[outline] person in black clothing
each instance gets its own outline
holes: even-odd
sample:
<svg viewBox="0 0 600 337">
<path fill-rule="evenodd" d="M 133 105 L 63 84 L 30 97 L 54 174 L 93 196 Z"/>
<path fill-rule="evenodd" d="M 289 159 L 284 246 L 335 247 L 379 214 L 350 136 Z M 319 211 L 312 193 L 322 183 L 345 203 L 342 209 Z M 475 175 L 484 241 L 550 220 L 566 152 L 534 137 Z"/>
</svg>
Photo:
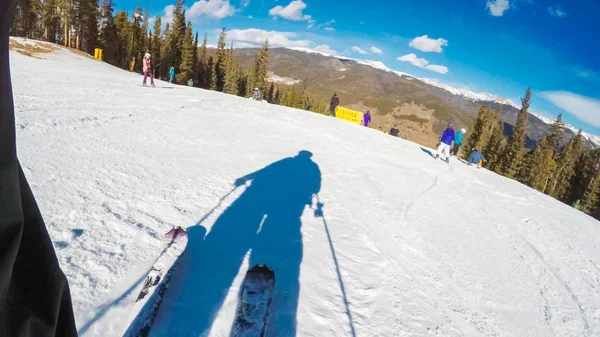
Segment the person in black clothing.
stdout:
<svg viewBox="0 0 600 337">
<path fill-rule="evenodd" d="M 47 336 L 76 337 L 77 333 L 68 282 L 60 267 L 52 244 L 37 204 L 18 160 L 16 150 L 15 121 L 9 62 L 9 35 L 14 12 L 14 1 L 0 1 L 0 186 L 0 337 L 43 337 Z"/>
<path fill-rule="evenodd" d="M 399 123 L 395 123 L 393 127 L 390 129 L 389 134 L 395 137 L 400 137 L 399 133 L 398 124 Z"/>
<path fill-rule="evenodd" d="M 339 104 L 339 97 L 336 95 L 338 94 L 334 92 L 334 93 L 330 101 L 330 106 L 329 108 L 331 116 L 335 117 L 336 115 L 336 108 Z"/>
</svg>

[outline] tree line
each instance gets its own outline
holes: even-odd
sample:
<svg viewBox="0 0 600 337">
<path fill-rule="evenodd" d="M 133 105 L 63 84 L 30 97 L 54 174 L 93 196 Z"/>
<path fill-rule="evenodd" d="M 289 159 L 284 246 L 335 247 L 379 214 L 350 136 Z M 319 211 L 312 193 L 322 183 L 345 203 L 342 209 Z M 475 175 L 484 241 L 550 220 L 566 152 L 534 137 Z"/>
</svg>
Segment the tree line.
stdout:
<svg viewBox="0 0 600 337">
<path fill-rule="evenodd" d="M 502 105 L 499 104 L 493 112 L 487 103 L 481 106 L 473 129 L 465 145 L 466 150 L 464 154 L 465 160 L 469 155 L 471 149 L 476 148 L 482 152 L 488 161 L 488 168 L 495 172 L 518 181 L 570 205 L 580 199 L 581 210 L 595 217 L 600 220 L 600 204 L 599 200 L 600 184 L 600 151 L 585 147 L 581 130 L 567 142 L 563 142 L 565 125 L 560 113 L 550 128 L 548 136 L 539 140 L 533 150 L 529 151 L 525 148 L 526 130 L 529 115 L 528 111 L 531 103 L 531 89 L 529 88 L 522 99 L 522 106 L 520 110 L 512 133 L 508 139 L 504 139 L 504 124 L 501 119 Z"/>
<path fill-rule="evenodd" d="M 183 0 L 178 0 L 173 9 L 172 22 L 163 25 L 161 18 L 156 16 L 151 28 L 149 22 L 149 9 L 142 10 L 139 6 L 132 13 L 122 10 L 115 14 L 114 4 L 112 0 L 105 0 L 99 5 L 98 0 L 15 0 L 16 4 L 15 16 L 10 35 L 43 40 L 63 45 L 93 54 L 95 48 L 103 48 L 103 61 L 127 70 L 130 62 L 134 62 L 134 71 L 141 72 L 143 55 L 147 52 L 151 54 L 155 77 L 161 79 L 169 79 L 168 70 L 172 65 L 176 70 L 176 83 L 185 84 L 191 79 L 194 86 L 245 97 L 249 97 L 254 88 L 259 88 L 267 102 L 322 113 L 327 109 L 326 103 L 310 98 L 307 89 L 308 81 L 306 77 L 300 86 L 280 86 L 268 81 L 267 76 L 269 57 L 269 45 L 268 41 L 258 50 L 251 69 L 243 69 L 233 50 L 233 42 L 227 46 L 227 30 L 223 28 L 219 37 L 216 50 L 209 50 L 207 46 L 207 33 L 200 45 L 198 33 L 194 34 L 192 23 L 187 21 Z"/>
</svg>

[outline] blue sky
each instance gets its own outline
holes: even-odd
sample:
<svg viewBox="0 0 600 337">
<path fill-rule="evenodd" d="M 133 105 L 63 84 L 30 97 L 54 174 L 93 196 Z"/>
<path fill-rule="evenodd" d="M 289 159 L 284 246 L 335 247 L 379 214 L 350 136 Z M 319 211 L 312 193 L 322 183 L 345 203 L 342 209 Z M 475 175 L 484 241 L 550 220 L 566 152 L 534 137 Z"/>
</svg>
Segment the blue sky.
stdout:
<svg viewBox="0 0 600 337">
<path fill-rule="evenodd" d="M 422 77 L 432 78 L 446 84 L 479 92 L 488 92 L 511 100 L 518 104 L 528 85 L 534 92 L 531 110 L 551 118 L 563 112 L 565 121 L 588 132 L 600 134 L 600 27 L 597 16 L 600 11 L 600 1 L 590 0 L 462 0 L 382 0 L 370 1 L 348 0 L 342 1 L 306 0 L 186 0 L 187 16 L 201 34 L 208 31 L 210 43 L 215 44 L 219 28 L 226 27 L 238 47 L 256 45 L 268 38 L 273 46 L 302 47 L 347 56 L 384 62 L 389 68 Z M 168 21 L 174 0 L 117 1 L 117 9 L 132 9 L 149 5 L 151 17 L 159 16 Z"/>
</svg>

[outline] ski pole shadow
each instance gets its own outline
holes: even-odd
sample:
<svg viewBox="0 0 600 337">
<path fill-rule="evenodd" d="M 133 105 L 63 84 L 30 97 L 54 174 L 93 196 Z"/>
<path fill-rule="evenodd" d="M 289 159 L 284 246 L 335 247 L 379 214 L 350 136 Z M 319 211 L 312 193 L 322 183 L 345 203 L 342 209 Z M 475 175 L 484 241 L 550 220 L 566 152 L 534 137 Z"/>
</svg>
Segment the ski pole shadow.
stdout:
<svg viewBox="0 0 600 337">
<path fill-rule="evenodd" d="M 201 236 L 200 224 L 207 216 L 203 217 L 198 225 L 188 228 L 189 242 L 178 270 L 174 275 L 161 311 L 166 313 L 162 318 L 160 313 L 151 336 L 168 336 L 208 335 L 231 287 L 243 264 L 244 259 L 248 254 L 250 267 L 258 263 L 269 265 L 276 273 L 275 292 L 266 336 L 296 336 L 296 317 L 300 287 L 299 276 L 303 255 L 303 247 L 301 231 L 301 217 L 306 207 L 312 205 L 312 197 L 321 190 L 321 173 L 317 164 L 311 159 L 312 155 L 309 151 L 300 151 L 297 155 L 280 160 L 236 180 L 234 186 L 239 187 L 251 183 L 245 190 L 217 219 L 206 236 Z"/>
<path fill-rule="evenodd" d="M 431 151 L 422 147 L 420 147 L 421 150 L 433 158 L 435 158 L 435 157 Z"/>
<path fill-rule="evenodd" d="M 328 225 L 323 212 L 324 203 L 321 202 L 317 195 L 317 208 L 314 213 L 316 217 L 321 217 L 323 221 L 329 244 L 332 255 L 335 265 L 341 292 L 342 294 L 347 316 L 348 316 L 349 327 L 353 337 L 356 337 L 356 333 L 353 320 L 352 314 L 349 306 L 349 302 L 347 296 L 344 283 L 337 258 L 337 257 L 330 234 Z"/>
</svg>

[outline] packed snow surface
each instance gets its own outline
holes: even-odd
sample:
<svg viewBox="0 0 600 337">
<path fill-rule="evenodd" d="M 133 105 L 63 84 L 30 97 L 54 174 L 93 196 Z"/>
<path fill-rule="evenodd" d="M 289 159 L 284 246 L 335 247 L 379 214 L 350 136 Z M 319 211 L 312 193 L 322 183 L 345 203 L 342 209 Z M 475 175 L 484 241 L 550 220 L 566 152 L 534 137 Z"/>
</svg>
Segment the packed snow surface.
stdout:
<svg viewBox="0 0 600 337">
<path fill-rule="evenodd" d="M 189 241 L 150 336 L 229 336 L 241 281 L 250 264 L 267 262 L 276 272 L 276 286 L 267 336 L 600 336 L 600 224 L 586 215 L 514 181 L 454 160 L 448 164 L 432 159 L 429 150 L 374 130 L 316 114 L 156 80 L 157 89 L 141 87 L 142 76 L 63 50 L 31 57 L 11 51 L 19 158 L 38 201 L 61 263 L 70 283 L 80 336 L 120 336 L 124 330 L 115 319 L 116 303 L 130 295 L 130 288 L 142 279 L 160 250 L 162 237 L 174 224 L 188 227 Z"/>
</svg>

